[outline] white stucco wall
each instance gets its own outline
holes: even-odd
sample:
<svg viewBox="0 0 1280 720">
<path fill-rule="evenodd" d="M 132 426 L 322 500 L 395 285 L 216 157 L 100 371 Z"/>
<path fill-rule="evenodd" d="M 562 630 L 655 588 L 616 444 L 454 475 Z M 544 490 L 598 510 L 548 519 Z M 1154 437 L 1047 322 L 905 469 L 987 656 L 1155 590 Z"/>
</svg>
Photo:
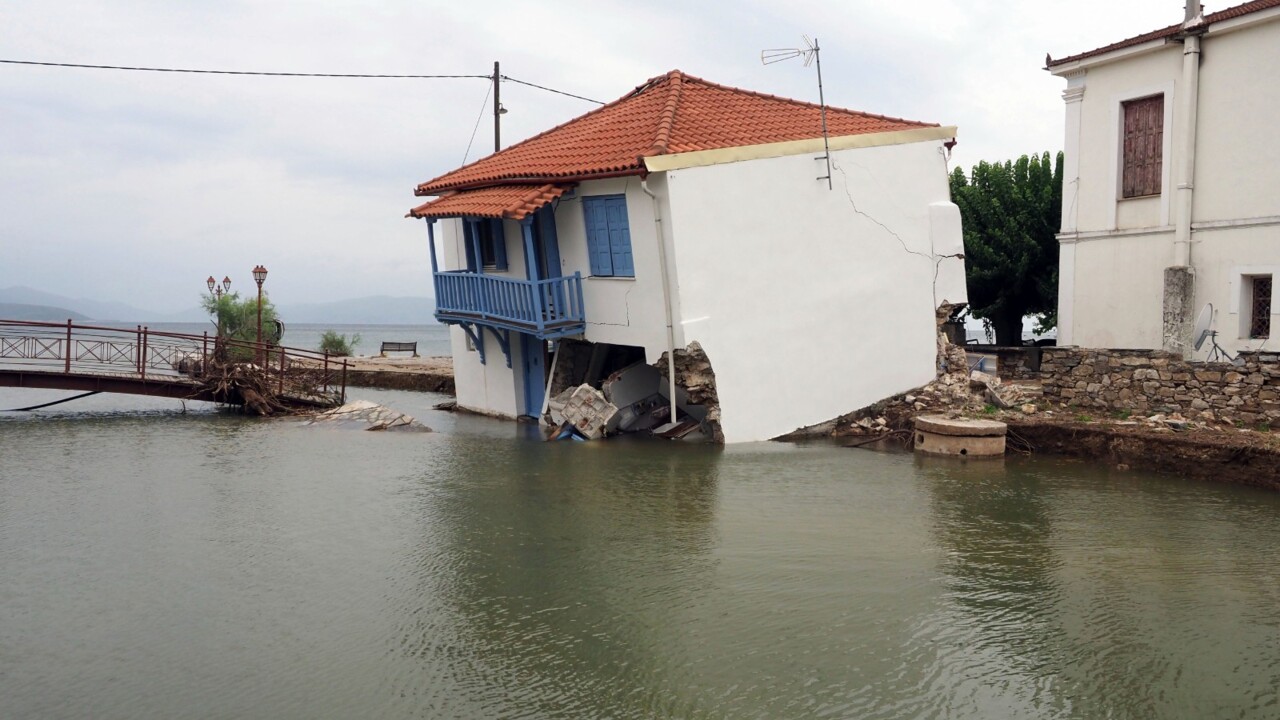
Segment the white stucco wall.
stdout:
<svg viewBox="0 0 1280 720">
<path fill-rule="evenodd" d="M 555 211 L 563 273 L 569 275 L 576 271 L 582 273 L 586 328 L 585 339 L 592 342 L 643 347 L 650 362 L 656 361 L 666 347 L 666 328 L 653 201 L 643 191 L 638 177 L 583 182 L 573 195 L 558 202 Z M 585 196 L 624 194 L 626 199 L 635 274 L 634 278 L 591 277 L 582 200 Z"/>
<path fill-rule="evenodd" d="M 1182 44 L 1172 43 L 1149 52 L 1057 71 L 1067 79 L 1064 194 L 1059 297 L 1060 342 L 1090 347 L 1160 348 L 1164 268 L 1173 264 L 1178 152 L 1184 136 L 1176 111 L 1182 80 Z M 1280 114 L 1280 83 L 1275 83 L 1275 68 L 1280 67 L 1280 12 L 1266 11 L 1251 19 L 1276 18 L 1252 25 L 1237 21 L 1215 24 L 1202 40 L 1196 144 L 1191 261 L 1196 273 L 1195 307 L 1213 302 L 1220 344 L 1230 351 L 1257 347 L 1262 343 L 1240 338 L 1240 318 L 1228 309 L 1239 304 L 1240 276 L 1280 264 L 1280 144 L 1270 119 Z M 1158 198 L 1119 200 L 1122 101 L 1165 92 L 1165 121 L 1162 193 Z"/>
<path fill-rule="evenodd" d="M 722 408 L 722 423 L 727 442 L 763 440 L 834 417 L 930 381 L 935 376 L 935 308 L 941 301 L 964 302 L 963 263 L 958 259 L 943 260 L 935 269 L 935 233 L 939 254 L 950 254 L 961 247 L 958 209 L 950 204 L 946 166 L 939 141 L 834 152 L 834 190 L 815 177 L 824 173 L 824 164 L 808 154 L 668 171 L 666 188 L 678 286 L 681 343 L 698 340 L 712 361 Z"/>
<path fill-rule="evenodd" d="M 460 407 L 477 412 L 514 418 L 519 412 L 518 387 L 516 375 L 507 365 L 500 346 L 491 331 L 484 330 L 486 362 L 481 365 L 479 352 L 467 349 L 466 333 L 459 326 L 450 326 L 451 348 L 454 366 L 456 399 Z M 437 260 L 441 270 L 455 270 L 465 267 L 465 248 L 461 220 L 445 219 L 435 222 Z M 509 269 L 505 272 L 485 271 L 495 275 L 519 278 L 525 278 L 522 235 L 518 222 L 508 221 L 503 224 Z M 517 356 L 513 354 L 513 367 L 519 367 Z"/>
</svg>

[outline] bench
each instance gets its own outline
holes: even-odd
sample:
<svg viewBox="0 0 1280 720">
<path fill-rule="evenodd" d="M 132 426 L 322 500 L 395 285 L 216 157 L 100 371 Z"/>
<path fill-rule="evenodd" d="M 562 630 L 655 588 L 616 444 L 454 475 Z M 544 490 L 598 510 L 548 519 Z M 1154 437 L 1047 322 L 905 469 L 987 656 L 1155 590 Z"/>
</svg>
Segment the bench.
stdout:
<svg viewBox="0 0 1280 720">
<path fill-rule="evenodd" d="M 380 356 L 385 357 L 388 352 L 411 352 L 414 357 L 419 357 L 417 350 L 417 342 L 389 342 L 385 341 L 381 343 Z"/>
</svg>

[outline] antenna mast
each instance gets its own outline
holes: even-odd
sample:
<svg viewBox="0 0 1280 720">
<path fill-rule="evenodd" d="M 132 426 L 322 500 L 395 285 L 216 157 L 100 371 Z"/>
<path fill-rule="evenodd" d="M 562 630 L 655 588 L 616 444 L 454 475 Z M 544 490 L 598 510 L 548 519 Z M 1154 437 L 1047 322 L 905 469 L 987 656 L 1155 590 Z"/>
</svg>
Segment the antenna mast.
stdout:
<svg viewBox="0 0 1280 720">
<path fill-rule="evenodd" d="M 766 49 L 761 52 L 761 61 L 765 66 L 797 57 L 804 57 L 804 67 L 816 62 L 817 77 L 820 103 L 821 123 L 824 146 L 824 159 L 826 163 L 826 175 L 816 179 L 827 179 L 829 190 L 833 189 L 829 140 L 826 109 L 821 70 L 820 49 L 817 37 L 810 41 L 807 35 L 803 37 L 807 47 L 803 49 L 796 48 L 776 49 Z"/>
</svg>

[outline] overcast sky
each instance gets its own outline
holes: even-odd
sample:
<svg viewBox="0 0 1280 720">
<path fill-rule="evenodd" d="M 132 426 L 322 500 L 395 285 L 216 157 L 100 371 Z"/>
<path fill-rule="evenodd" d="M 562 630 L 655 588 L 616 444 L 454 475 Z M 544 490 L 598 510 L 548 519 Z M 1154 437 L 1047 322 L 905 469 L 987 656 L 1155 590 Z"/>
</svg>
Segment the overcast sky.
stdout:
<svg viewBox="0 0 1280 720">
<path fill-rule="evenodd" d="M 267 288 L 278 303 L 314 302 L 376 294 L 430 296 L 425 224 L 402 217 L 416 203 L 412 187 L 461 164 L 489 84 L 481 79 L 395 80 L 230 77 L 0 65 L 0 288 L 23 284 L 67 296 L 122 301 L 167 313 L 195 305 L 205 277 L 231 275 L 234 289 L 251 289 L 250 269 L 261 262 L 270 270 Z M 817 101 L 814 72 L 796 61 L 763 67 L 760 49 L 800 45 L 802 32 L 820 38 L 827 101 L 832 105 L 960 127 L 953 166 L 1062 148 L 1062 82 L 1043 70 L 1045 52 L 1062 57 L 1180 21 L 1182 0 L 1074 0 L 1070 3 L 1000 0 L 664 2 L 552 2 L 319 1 L 261 2 L 8 0 L 0 5 L 0 59 L 97 64 L 295 72 L 418 74 L 488 74 L 499 59 L 503 74 L 604 101 L 615 99 L 650 77 L 675 68 L 722 84 Z M 508 82 L 503 84 L 503 139 L 508 145 L 591 109 L 595 105 Z M 485 114 L 469 159 L 492 151 L 492 118 Z"/>
</svg>

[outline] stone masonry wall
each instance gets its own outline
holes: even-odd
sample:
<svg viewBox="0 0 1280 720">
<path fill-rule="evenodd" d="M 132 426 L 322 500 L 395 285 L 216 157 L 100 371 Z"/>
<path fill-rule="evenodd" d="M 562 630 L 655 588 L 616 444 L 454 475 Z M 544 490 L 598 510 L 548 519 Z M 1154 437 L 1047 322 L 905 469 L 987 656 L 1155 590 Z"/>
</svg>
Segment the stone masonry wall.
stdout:
<svg viewBox="0 0 1280 720">
<path fill-rule="evenodd" d="M 1280 425 L 1280 353 L 1240 352 L 1237 364 L 1226 362 L 1209 363 L 1184 361 L 1179 356 L 1161 351 L 1089 349 L 1070 347 L 1044 347 L 1040 369 L 1045 398 L 1081 408 L 1151 414 L 1177 412 L 1187 417 L 1236 423 Z"/>
</svg>

